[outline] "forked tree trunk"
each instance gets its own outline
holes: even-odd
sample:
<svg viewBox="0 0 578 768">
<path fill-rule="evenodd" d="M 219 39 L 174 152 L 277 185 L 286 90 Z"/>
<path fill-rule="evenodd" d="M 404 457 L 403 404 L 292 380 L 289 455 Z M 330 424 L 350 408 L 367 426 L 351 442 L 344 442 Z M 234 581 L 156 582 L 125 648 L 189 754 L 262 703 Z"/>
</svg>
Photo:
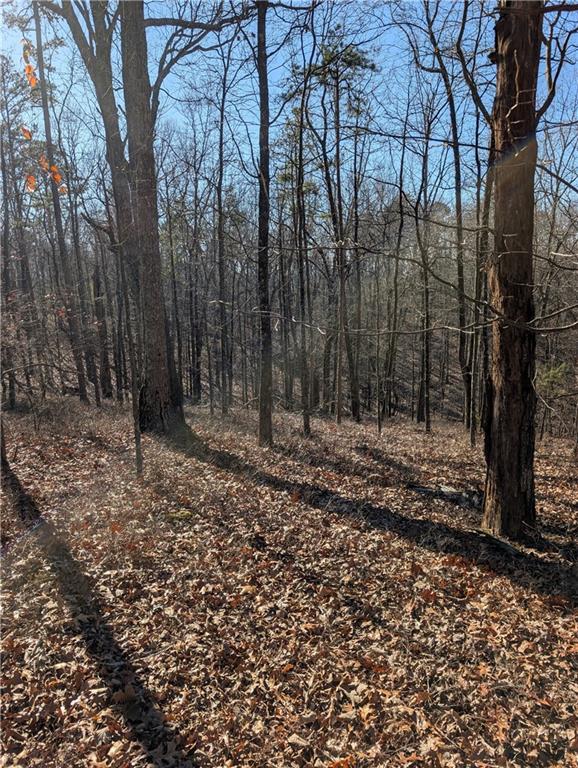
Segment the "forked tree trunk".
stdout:
<svg viewBox="0 0 578 768">
<path fill-rule="evenodd" d="M 535 366 L 535 334 L 526 326 L 534 317 L 533 288 L 534 178 L 536 163 L 536 93 L 542 30 L 541 2 L 527 2 L 520 0 L 502 0 L 500 17 L 496 26 L 497 84 L 493 115 L 493 136 L 495 148 L 495 248 L 488 269 L 489 303 L 500 315 L 493 325 L 486 450 L 487 472 L 482 526 L 496 534 L 516 537 L 535 522 L 534 476 L 533 471 L 535 396 L 533 385 Z"/>
</svg>

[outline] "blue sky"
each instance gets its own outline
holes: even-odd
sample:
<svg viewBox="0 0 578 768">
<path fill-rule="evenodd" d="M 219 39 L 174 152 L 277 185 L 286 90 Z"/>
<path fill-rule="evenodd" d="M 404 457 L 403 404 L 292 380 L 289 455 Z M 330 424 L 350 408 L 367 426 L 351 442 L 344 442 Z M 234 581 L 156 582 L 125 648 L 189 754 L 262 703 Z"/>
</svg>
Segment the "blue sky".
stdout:
<svg viewBox="0 0 578 768">
<path fill-rule="evenodd" d="M 363 96 L 373 113 L 372 128 L 396 135 L 400 130 L 400 120 L 404 112 L 413 68 L 405 39 L 398 29 L 388 25 L 388 7 L 382 3 L 350 3 L 347 16 L 335 5 L 336 12 L 351 38 L 365 49 L 377 64 L 377 71 L 367 82 Z M 184 135 L 189 131 L 189 107 L 183 105 L 183 100 L 217 94 L 218 81 L 209 71 L 218 65 L 216 54 L 199 52 L 192 55 L 170 75 L 165 84 L 166 94 L 162 98 L 161 124 L 170 125 L 177 134 Z M 83 116 L 88 144 L 94 143 L 94 134 L 99 132 L 98 117 L 91 88 L 79 61 L 72 67 L 74 47 L 65 34 L 65 46 L 51 54 L 53 69 L 51 77 L 61 95 L 69 90 L 66 107 Z M 255 77 L 244 76 L 232 97 L 236 108 L 231 110 L 231 126 L 248 162 L 251 155 L 250 144 L 255 141 L 258 115 Z M 283 11 L 282 18 L 277 18 L 277 13 L 269 11 L 269 22 L 271 114 L 276 115 L 289 63 L 289 46 L 279 47 L 279 41 L 286 35 L 292 13 Z M 375 177 L 394 178 L 399 154 L 398 141 L 373 136 L 372 171 Z M 557 120 L 565 100 L 576 97 L 576 65 L 568 64 L 560 80 L 559 95 L 547 118 Z M 1 50 L 21 66 L 21 33 L 2 26 Z M 462 139 L 466 145 L 475 141 L 475 126 L 469 96 L 462 85 L 461 90 L 468 106 L 462 110 Z M 151 78 L 156 73 L 155 61 L 167 35 L 165 28 L 154 28 L 148 31 Z M 447 115 L 443 110 L 433 130 L 436 139 L 450 138 Z M 466 196 L 471 191 L 473 152 L 464 146 Z M 158 16 L 170 10 L 171 4 L 156 0 L 147 5 L 147 14 Z M 447 191 L 442 191 L 442 197 L 450 199 L 453 176 L 448 167 Z M 494 70 L 483 55 L 484 71 L 491 84 Z M 443 157 L 444 150 L 439 141 L 434 144 L 434 159 Z M 418 114 L 420 109 L 414 88 L 411 98 Z M 31 7 L 19 0 L 4 7 Z M 456 6 L 445 2 L 442 6 L 443 13 Z M 253 23 L 247 27 L 248 35 L 255 31 Z M 480 139 L 484 145 L 487 141 L 487 130 Z M 405 8 L 411 17 L 412 5 L 406 4 Z M 45 24 L 45 40 L 51 36 Z M 274 139 L 278 126 L 274 126 L 271 133 Z M 411 154 L 408 165 L 411 173 Z M 488 28 L 491 38 L 491 22 Z"/>
</svg>

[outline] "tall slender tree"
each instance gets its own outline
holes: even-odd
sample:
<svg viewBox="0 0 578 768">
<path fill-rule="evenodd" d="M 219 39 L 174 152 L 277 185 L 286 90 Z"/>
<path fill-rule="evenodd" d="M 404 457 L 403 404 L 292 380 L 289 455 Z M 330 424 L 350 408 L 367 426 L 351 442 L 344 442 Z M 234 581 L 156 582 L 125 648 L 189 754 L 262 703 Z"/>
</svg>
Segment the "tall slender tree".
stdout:
<svg viewBox="0 0 578 768">
<path fill-rule="evenodd" d="M 266 27 L 266 18 L 269 0 L 256 0 L 257 10 L 257 65 L 259 85 L 259 185 L 258 216 L 258 287 L 260 318 L 260 354 L 259 419 L 258 439 L 260 445 L 268 445 L 273 443 L 272 416 L 272 336 L 269 291 L 269 221 L 270 215 L 269 102 L 268 63 Z"/>
<path fill-rule="evenodd" d="M 75 279 L 65 237 L 59 188 L 57 181 L 58 174 L 55 162 L 45 65 L 44 60 L 41 20 L 38 2 L 34 2 L 33 7 L 36 36 L 36 49 L 43 118 L 46 142 L 46 158 L 50 173 L 49 183 L 54 215 L 59 266 L 63 281 L 63 297 L 65 305 L 72 353 L 76 371 L 79 397 L 84 403 L 89 403 L 83 357 L 83 341 L 78 309 Z"/>
</svg>

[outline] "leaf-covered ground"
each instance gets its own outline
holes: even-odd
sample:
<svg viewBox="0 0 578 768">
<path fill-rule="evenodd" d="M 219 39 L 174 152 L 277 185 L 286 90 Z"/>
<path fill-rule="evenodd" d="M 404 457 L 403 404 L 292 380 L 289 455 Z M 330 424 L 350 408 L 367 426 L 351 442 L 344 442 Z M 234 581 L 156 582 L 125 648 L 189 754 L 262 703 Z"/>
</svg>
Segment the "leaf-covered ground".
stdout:
<svg viewBox="0 0 578 768">
<path fill-rule="evenodd" d="M 30 415 L 7 418 L 8 454 L 14 474 L 5 475 L 3 545 L 3 766 L 134 768 L 141 766 L 322 766 L 340 768 L 416 766 L 578 766 L 578 643 L 576 601 L 577 468 L 565 441 L 544 442 L 538 446 L 537 486 L 542 538 L 527 546 L 510 547 L 479 533 L 479 490 L 484 476 L 481 450 L 472 450 L 458 425 L 437 424 L 431 437 L 407 421 L 388 423 L 379 439 L 373 426 L 315 420 L 312 440 L 300 438 L 298 418 L 283 413 L 277 419 L 275 449 L 256 447 L 254 415 L 240 412 L 225 421 L 195 412 L 188 414 L 190 427 L 172 441 L 145 437 L 145 481 L 133 478 L 129 417 L 111 407 L 99 415 L 68 405 L 35 432 Z"/>
</svg>

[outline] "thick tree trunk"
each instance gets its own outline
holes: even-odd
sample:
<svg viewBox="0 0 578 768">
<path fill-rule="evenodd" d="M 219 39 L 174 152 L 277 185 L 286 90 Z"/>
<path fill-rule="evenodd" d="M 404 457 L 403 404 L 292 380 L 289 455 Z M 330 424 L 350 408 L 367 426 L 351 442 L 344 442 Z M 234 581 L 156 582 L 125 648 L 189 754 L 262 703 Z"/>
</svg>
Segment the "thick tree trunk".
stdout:
<svg viewBox="0 0 578 768">
<path fill-rule="evenodd" d="M 116 299 L 117 321 L 117 332 L 115 340 L 115 367 L 116 393 L 117 401 L 122 403 L 124 399 L 124 393 L 126 386 L 123 361 L 124 359 L 123 322 L 123 314 L 125 310 L 121 285 L 121 271 L 122 257 L 119 246 L 115 244 L 114 248 L 116 263 Z"/>
<path fill-rule="evenodd" d="M 139 270 L 138 244 L 135 237 L 128 164 L 125 155 L 124 141 L 120 129 L 119 113 L 117 107 L 113 80 L 111 51 L 114 23 L 108 21 L 106 3 L 91 3 L 93 37 L 87 38 L 79 21 L 73 3 L 63 3 L 61 13 L 66 20 L 92 82 L 103 122 L 106 146 L 106 155 L 111 175 L 116 215 L 118 243 L 127 265 L 127 274 L 133 299 L 140 307 Z"/>
<path fill-rule="evenodd" d="M 336 394 L 336 407 L 335 412 L 337 424 L 341 424 L 343 409 L 343 350 L 345 339 L 345 306 L 346 302 L 345 285 L 345 278 L 344 249 L 338 246 L 337 250 L 336 261 L 338 265 L 339 285 L 338 312 L 338 323 L 337 338 L 335 386 Z"/>
<path fill-rule="evenodd" d="M 140 387 L 139 374 L 133 332 L 130 315 L 129 306 L 129 299 L 128 282 L 126 276 L 126 270 L 124 265 L 121 260 L 120 266 L 122 289 L 125 304 L 127 308 L 126 317 L 126 327 L 131 375 L 131 400 L 133 424 L 133 430 L 135 445 L 135 466 L 137 477 L 141 477 L 143 473 L 143 460 L 141 440 L 140 414 L 139 407 L 139 391 Z"/>
<path fill-rule="evenodd" d="M 359 201 L 359 191 L 362 180 L 362 173 L 361 168 L 363 163 L 359 156 L 359 150 L 358 146 L 359 136 L 358 123 L 360 114 L 356 113 L 356 128 L 354 136 L 353 200 L 353 250 L 355 270 L 355 339 L 353 355 L 349 355 L 350 361 L 351 410 L 353 417 L 358 423 L 361 419 L 360 386 L 360 368 L 361 336 L 360 331 L 362 323 L 362 296 L 361 261 L 359 243 L 360 224 Z M 351 340 L 348 328 L 349 343 L 351 347 Z"/>
<path fill-rule="evenodd" d="M 293 363 L 290 351 L 290 318 L 292 318 L 289 281 L 291 273 L 291 259 L 287 260 L 285 243 L 283 235 L 284 220 L 285 216 L 283 206 L 279 205 L 278 217 L 278 249 L 279 253 L 278 284 L 281 346 L 284 390 L 284 408 L 290 411 L 293 407 Z M 296 205 L 292 205 L 292 215 L 295 237 L 297 237 L 298 227 Z"/>
<path fill-rule="evenodd" d="M 145 351 L 145 379 L 141 394 L 141 425 L 144 429 L 165 430 L 173 420 L 182 420 L 182 397 L 176 375 L 170 375 L 175 363 L 169 356 L 169 342 L 166 332 L 165 314 L 160 277 L 160 253 L 158 245 L 158 217 L 153 145 L 153 121 L 150 105 L 150 85 L 147 68 L 143 4 L 139 2 L 128 2 L 121 5 L 123 20 L 121 36 L 129 153 L 131 157 L 130 169 L 126 161 L 113 85 L 111 56 L 112 24 L 107 16 L 105 3 L 91 3 L 93 35 L 87 38 L 71 3 L 64 3 L 60 14 L 66 19 L 94 86 L 105 129 L 107 160 L 110 168 L 115 202 L 118 241 L 121 257 L 126 262 L 131 291 L 144 322 Z M 135 329 L 135 348 L 138 370 L 142 367 L 142 336 L 137 325 Z M 139 275 L 140 270 L 146 277 L 141 291 Z M 140 232 L 135 230 L 142 221 Z"/>
<path fill-rule="evenodd" d="M 140 256 L 142 307 L 144 338 L 144 377 L 140 393 L 140 426 L 143 431 L 166 431 L 183 420 L 182 396 L 176 375 L 171 375 L 170 367 L 175 367 L 169 347 L 163 293 L 158 224 L 157 185 L 153 142 L 154 138 L 150 99 L 150 85 L 147 67 L 147 47 L 144 20 L 144 6 L 140 0 L 124 0 L 121 4 L 121 38 L 124 90 L 131 179 L 132 207 Z"/>
<path fill-rule="evenodd" d="M 526 326 L 534 317 L 533 289 L 534 176 L 536 163 L 536 92 L 541 41 L 542 16 L 539 12 L 542 2 L 502 1 L 500 17 L 496 26 L 497 87 L 493 115 L 495 210 L 495 250 L 488 266 L 489 303 L 500 315 L 493 325 L 492 348 L 486 441 L 487 476 L 482 526 L 496 534 L 516 537 L 535 524 L 534 476 L 533 472 L 535 395 L 533 387 L 535 364 L 535 335 Z"/>
</svg>

